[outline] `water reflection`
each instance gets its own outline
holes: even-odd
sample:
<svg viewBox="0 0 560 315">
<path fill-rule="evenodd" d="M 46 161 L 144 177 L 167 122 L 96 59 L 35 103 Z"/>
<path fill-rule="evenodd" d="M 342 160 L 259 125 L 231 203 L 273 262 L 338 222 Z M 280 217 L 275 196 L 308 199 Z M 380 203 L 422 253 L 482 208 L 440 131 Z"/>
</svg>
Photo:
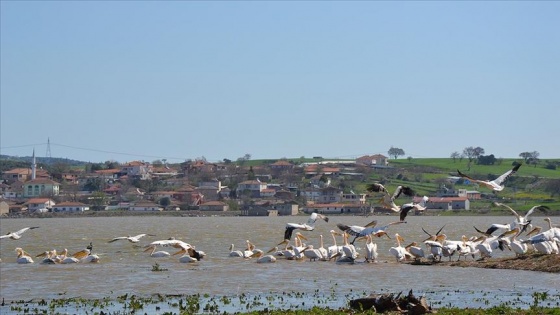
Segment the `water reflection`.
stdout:
<svg viewBox="0 0 560 315">
<path fill-rule="evenodd" d="M 476 299 L 485 294 L 497 295 L 496 304 L 522 297 L 530 302 L 532 292 L 546 291 L 557 297 L 559 293 L 560 275 L 537 272 L 437 266 L 418 266 L 397 264 L 388 249 L 395 244 L 394 234 L 398 233 L 405 238 L 405 243 L 423 240 L 427 237 L 422 227 L 432 234 L 445 225 L 443 231 L 449 239 L 459 240 L 462 235 L 476 235 L 473 226 L 484 229 L 492 223 L 509 223 L 510 217 L 432 217 L 414 216 L 407 218 L 409 223 L 392 226 L 388 231 L 392 239 L 382 238 L 374 240 L 378 243 L 379 263 L 373 264 L 358 263 L 353 265 L 341 265 L 329 262 L 289 261 L 280 259 L 274 264 L 257 264 L 252 260 L 229 257 L 229 246 L 234 243 L 240 250 L 248 239 L 261 249 L 268 251 L 283 239 L 284 227 L 287 222 L 306 221 L 307 217 L 155 217 L 119 217 L 20 219 L 0 219 L 0 228 L 3 234 L 29 226 L 41 227 L 27 232 L 20 240 L 1 239 L 0 244 L 0 294 L 6 301 L 26 299 L 71 297 L 98 298 L 119 296 L 126 293 L 147 296 L 158 293 L 167 294 L 202 294 L 232 296 L 251 294 L 294 292 L 333 294 L 342 298 L 337 303 L 344 305 L 349 295 L 362 296 L 374 292 L 398 292 L 411 289 L 426 294 L 429 299 L 459 307 L 476 305 Z M 35 264 L 19 265 L 15 263 L 15 247 L 20 247 L 34 255 L 53 249 L 75 252 L 86 247 L 91 241 L 102 261 L 98 264 L 41 265 L 38 258 Z M 177 257 L 153 258 L 141 248 L 152 241 L 174 237 L 194 245 L 208 255 L 198 264 L 180 264 Z M 329 231 L 336 228 L 336 224 L 363 225 L 376 218 L 383 225 L 397 219 L 392 216 L 332 216 L 329 222 L 318 221 L 314 232 L 303 232 L 309 239 L 309 243 L 318 245 L 320 233 L 325 236 L 325 248 L 332 243 Z M 107 242 L 115 237 L 148 233 L 156 236 L 144 236 L 137 245 L 127 241 Z M 496 252 L 496 257 L 514 256 L 513 251 Z M 156 261 L 165 272 L 153 272 L 152 267 Z M 363 255 L 365 243 L 357 240 L 358 251 Z M 465 299 L 464 292 L 474 292 L 473 298 Z M 533 222 L 540 224 L 541 218 L 535 217 Z"/>
</svg>

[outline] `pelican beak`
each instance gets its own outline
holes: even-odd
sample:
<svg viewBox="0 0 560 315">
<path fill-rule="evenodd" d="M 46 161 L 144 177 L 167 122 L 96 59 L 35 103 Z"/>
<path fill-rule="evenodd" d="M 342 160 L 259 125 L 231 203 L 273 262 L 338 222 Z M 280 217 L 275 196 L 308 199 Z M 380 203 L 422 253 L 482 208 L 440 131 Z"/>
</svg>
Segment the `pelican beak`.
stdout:
<svg viewBox="0 0 560 315">
<path fill-rule="evenodd" d="M 147 248 L 142 252 L 146 252 L 154 249 L 156 247 L 154 246 L 147 246 Z"/>
<path fill-rule="evenodd" d="M 308 240 L 306 237 L 301 234 L 298 234 L 296 235 L 299 239 Z"/>
<path fill-rule="evenodd" d="M 398 239 L 400 242 L 404 242 L 405 241 L 403 237 L 399 235 L 398 238 Z"/>
<path fill-rule="evenodd" d="M 526 234 L 526 236 L 530 236 L 530 235 L 538 233 L 541 229 L 538 227 L 536 227 L 534 228 Z"/>
<path fill-rule="evenodd" d="M 274 252 L 278 249 L 276 247 L 274 248 L 272 248 L 266 252 L 267 254 L 273 252 Z"/>
<path fill-rule="evenodd" d="M 74 257 L 78 259 L 82 259 L 86 257 L 87 257 L 88 254 L 89 253 L 84 250 L 80 251 L 72 255 L 72 257 Z"/>
<path fill-rule="evenodd" d="M 289 240 L 288 239 L 284 239 L 283 241 L 277 244 L 278 246 L 281 245 L 285 245 L 289 243 Z"/>
</svg>

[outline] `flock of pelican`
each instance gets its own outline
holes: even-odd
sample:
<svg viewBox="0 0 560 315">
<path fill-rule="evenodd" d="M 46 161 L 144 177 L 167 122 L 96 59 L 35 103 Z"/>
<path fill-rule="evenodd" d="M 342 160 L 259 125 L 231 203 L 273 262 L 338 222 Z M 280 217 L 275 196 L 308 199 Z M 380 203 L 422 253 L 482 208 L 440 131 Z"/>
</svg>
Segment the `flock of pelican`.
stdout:
<svg viewBox="0 0 560 315">
<path fill-rule="evenodd" d="M 334 261 L 338 263 L 357 263 L 362 256 L 364 262 L 376 262 L 378 255 L 378 244 L 373 240 L 385 237 L 396 242 L 388 251 L 398 262 L 426 260 L 436 262 L 447 256 L 450 261 L 455 254 L 459 259 L 470 256 L 474 259 L 484 259 L 492 256 L 493 251 L 509 249 L 519 256 L 531 251 L 544 254 L 559 254 L 560 238 L 560 227 L 553 224 L 550 218 L 545 218 L 549 228 L 534 226 L 530 217 L 537 210 L 544 211 L 549 210 L 547 206 L 538 205 L 533 207 L 523 216 L 507 205 L 496 202 L 492 205 L 507 208 L 515 218 L 509 224 L 492 224 L 484 230 L 473 227 L 478 234 L 470 237 L 464 235 L 458 240 L 449 240 L 441 227 L 434 235 L 421 228 L 428 236 L 424 241 L 411 241 L 409 245 L 403 246 L 405 239 L 400 233 L 391 234 L 388 230 L 393 226 L 404 223 L 408 212 L 413 209 L 425 209 L 429 197 L 423 197 L 419 203 L 406 203 L 399 206 L 396 201 L 401 195 L 414 196 L 415 192 L 407 186 L 398 186 L 392 194 L 382 184 L 376 183 L 367 186 L 368 191 L 383 194 L 380 202 L 393 211 L 399 213 L 399 220 L 381 225 L 375 220 L 363 226 L 336 223 L 337 230 L 330 230 L 332 244 L 327 246 L 323 235 L 317 235 L 315 246 L 302 232 L 314 232 L 316 223 L 320 219 L 328 223 L 330 218 L 322 214 L 312 213 L 305 223 L 286 223 L 283 240 L 274 247 L 266 251 L 257 248 L 249 239 L 242 250 L 236 250 L 234 244 L 230 244 L 228 256 L 246 259 L 255 259 L 257 263 L 275 263 L 278 259 L 320 261 Z M 195 246 L 172 237 L 168 239 L 154 241 L 141 247 L 150 257 L 159 258 L 179 256 L 179 262 L 187 263 L 200 262 L 206 255 L 204 251 L 198 250 Z M 59 264 L 100 262 L 99 256 L 92 253 L 93 243 L 71 255 L 66 248 L 59 253 L 55 250 L 47 250 L 35 256 L 43 264 Z M 499 192 L 504 188 L 503 183 L 509 176 L 517 171 L 519 164 L 493 181 L 477 181 Z M 110 243 L 125 240 L 134 244 L 139 243 L 143 237 L 156 235 L 144 233 L 140 234 L 115 237 L 106 242 Z M 33 257 L 19 246 L 15 249 L 17 257 L 16 261 L 21 264 L 34 263 Z M 18 241 L 24 233 L 39 227 L 27 227 L 0 236 L 1 239 L 7 238 Z M 177 249 L 175 253 L 157 249 L 160 247 Z M 357 241 L 364 242 L 363 247 L 354 247 Z M 460 176 L 474 180 L 459 172 Z"/>
</svg>

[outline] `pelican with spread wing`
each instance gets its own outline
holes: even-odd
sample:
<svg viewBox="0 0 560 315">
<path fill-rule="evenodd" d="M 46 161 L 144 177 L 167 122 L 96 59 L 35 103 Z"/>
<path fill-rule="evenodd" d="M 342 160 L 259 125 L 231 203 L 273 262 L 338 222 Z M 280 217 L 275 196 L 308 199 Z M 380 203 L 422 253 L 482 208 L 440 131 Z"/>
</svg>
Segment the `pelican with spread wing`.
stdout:
<svg viewBox="0 0 560 315">
<path fill-rule="evenodd" d="M 314 230 L 317 219 L 321 219 L 328 223 L 329 219 L 327 216 L 315 212 L 311 214 L 306 223 L 287 223 L 285 228 L 284 239 L 290 240 L 293 232 L 296 229 L 298 229 L 306 231 L 310 231 Z"/>
<path fill-rule="evenodd" d="M 383 193 L 383 197 L 380 201 L 384 206 L 390 209 L 395 212 L 401 211 L 401 208 L 395 204 L 395 200 L 402 194 L 412 197 L 415 195 L 415 191 L 407 186 L 398 186 L 392 195 L 382 184 L 378 183 L 374 183 L 367 185 L 366 189 L 370 192 L 376 192 Z"/>
<path fill-rule="evenodd" d="M 457 170 L 459 176 L 467 179 L 473 182 L 484 186 L 492 190 L 497 192 L 502 191 L 505 187 L 504 182 L 519 169 L 522 164 L 516 164 L 513 168 L 509 170 L 495 179 L 493 180 L 478 180 L 471 177 Z"/>
</svg>

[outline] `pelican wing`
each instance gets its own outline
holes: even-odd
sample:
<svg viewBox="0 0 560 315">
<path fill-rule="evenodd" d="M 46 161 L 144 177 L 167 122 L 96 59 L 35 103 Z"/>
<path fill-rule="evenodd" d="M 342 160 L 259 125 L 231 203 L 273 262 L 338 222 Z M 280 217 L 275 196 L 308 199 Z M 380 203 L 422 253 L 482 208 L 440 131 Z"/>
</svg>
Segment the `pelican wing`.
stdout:
<svg viewBox="0 0 560 315">
<path fill-rule="evenodd" d="M 382 184 L 378 183 L 371 183 L 373 184 L 369 184 L 366 186 L 366 190 L 372 192 L 382 192 L 386 194 L 389 194 L 387 190 Z"/>
<path fill-rule="evenodd" d="M 412 203 L 408 203 L 401 206 L 400 214 L 399 219 L 400 217 L 400 221 L 404 221 L 409 211 L 417 207 L 413 204 Z"/>
<path fill-rule="evenodd" d="M 510 170 L 500 176 L 492 181 L 493 182 L 498 185 L 500 185 L 512 175 L 517 172 L 518 169 L 520 168 L 521 164 L 518 164 Z"/>
<path fill-rule="evenodd" d="M 492 203 L 496 206 L 499 206 L 504 207 L 510 210 L 513 214 L 515 216 L 518 218 L 520 218 L 519 214 L 513 209 L 509 206 L 505 204 L 497 202 Z"/>
<path fill-rule="evenodd" d="M 547 206 L 539 205 L 532 207 L 527 213 L 525 216 L 525 220 L 526 219 L 536 210 L 540 210 L 546 213 L 546 212 L 551 209 Z"/>
<path fill-rule="evenodd" d="M 129 238 L 126 236 L 121 236 L 123 237 L 118 237 L 114 238 L 107 242 L 110 243 L 120 240 L 123 240 Z"/>
<path fill-rule="evenodd" d="M 407 186 L 398 186 L 393 195 L 392 194 L 392 198 L 393 200 L 398 198 L 401 194 L 404 194 L 411 197 L 415 195 L 415 191 L 409 187 Z"/>
</svg>

